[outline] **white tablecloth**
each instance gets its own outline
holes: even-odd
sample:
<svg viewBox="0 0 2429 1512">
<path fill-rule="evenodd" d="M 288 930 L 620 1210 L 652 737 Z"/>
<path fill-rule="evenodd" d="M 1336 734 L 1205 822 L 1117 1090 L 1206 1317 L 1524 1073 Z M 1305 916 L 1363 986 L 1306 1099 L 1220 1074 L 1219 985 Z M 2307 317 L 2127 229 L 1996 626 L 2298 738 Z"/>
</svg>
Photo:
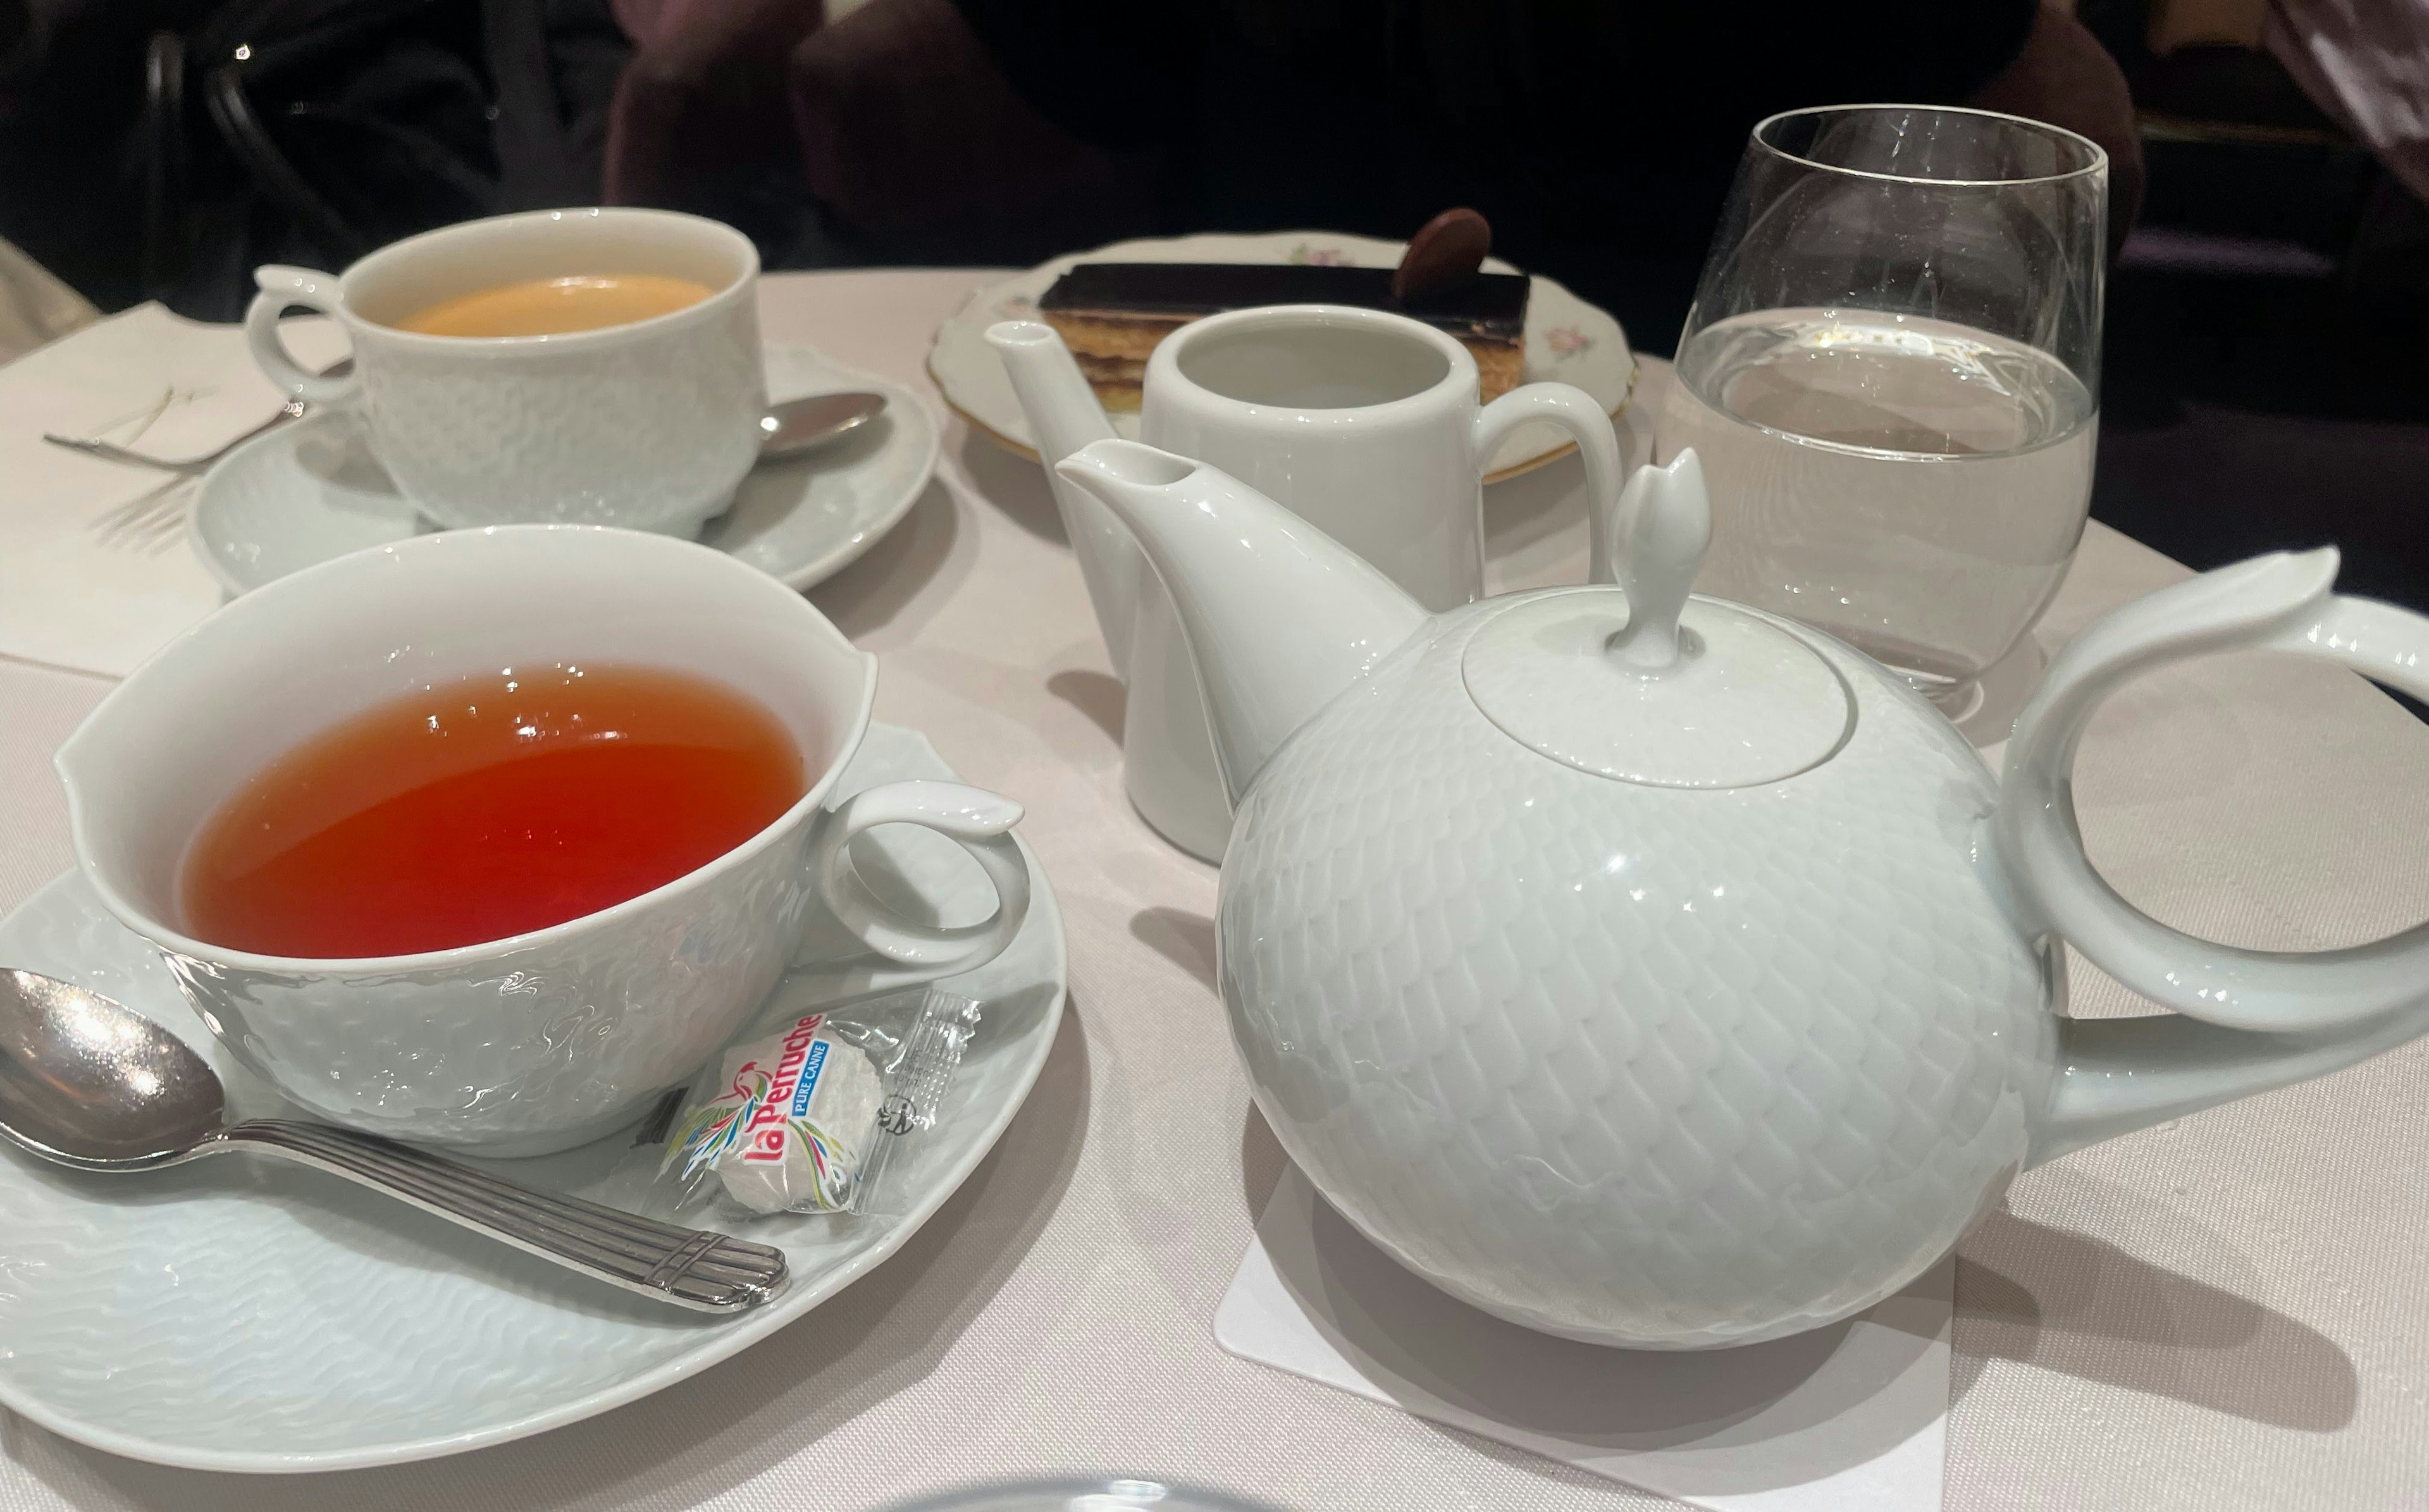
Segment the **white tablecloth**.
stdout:
<svg viewBox="0 0 2429 1512">
<path fill-rule="evenodd" d="M 1074 1011 L 1029 1105 L 969 1184 L 890 1264 L 737 1361 L 640 1403 L 534 1440 L 421 1466 L 288 1481 L 212 1476 L 115 1460 L 0 1414 L 0 1512 L 143 1507 L 200 1512 L 472 1508 L 859 1508 L 980 1479 L 1093 1471 L 1183 1480 L 1303 1508 L 1608 1508 L 1661 1503 L 1221 1354 L 1209 1323 L 1280 1167 L 1280 1151 L 1250 1108 L 1212 986 L 1214 873 L 1157 842 L 1122 798 L 1114 682 L 1040 473 L 953 423 L 938 481 L 895 534 L 811 597 L 882 664 L 878 717 L 921 728 L 967 779 L 1018 797 L 1069 921 Z M 1961 1253 L 1946 1501 L 1952 1509 L 2429 1506 L 2428 1050 L 2414 1045 L 2351 1072 L 2093 1149 L 2028 1175 Z M 2429 915 L 2429 731 L 2350 675 L 2305 664 L 2236 657 L 2133 686 L 2101 715 L 2078 770 L 2083 825 L 2097 860 L 2124 894 L 2178 926 L 2242 944 L 2305 949 L 2373 938 Z M 768 333 L 922 386 L 928 333 L 983 276 L 950 271 L 770 277 L 762 297 Z M 49 754 L 105 688 L 97 680 L 0 663 L 0 908 L 72 864 Z M 1583 560 L 1574 459 L 1495 488 L 1488 501 L 1499 586 L 1562 580 Z M 2101 611 L 2184 570 L 2096 524 L 2040 637 L 2053 647 Z M 2078 961 L 2076 1012 L 2145 1011 Z"/>
</svg>

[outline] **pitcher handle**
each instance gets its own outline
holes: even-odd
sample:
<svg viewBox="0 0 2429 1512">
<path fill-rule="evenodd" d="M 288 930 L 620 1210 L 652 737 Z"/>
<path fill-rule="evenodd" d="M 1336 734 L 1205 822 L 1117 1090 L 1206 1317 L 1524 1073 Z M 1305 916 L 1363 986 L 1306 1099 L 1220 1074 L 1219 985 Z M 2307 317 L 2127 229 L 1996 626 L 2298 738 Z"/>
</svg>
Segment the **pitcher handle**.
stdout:
<svg viewBox="0 0 2429 1512">
<path fill-rule="evenodd" d="M 2334 549 L 2266 556 L 2196 576 L 2115 611 L 2077 637 L 2058 658 L 2018 721 L 2008 751 L 1997 829 L 1998 847 L 2012 879 L 2043 922 L 2124 986 L 2193 1019 L 2235 1029 L 2296 1033 L 2332 1028 L 2379 1017 L 2429 998 L 2429 924 L 2370 944 L 2319 952 L 2270 952 L 2207 942 L 2161 924 L 2122 898 L 2093 868 L 2081 844 L 2072 793 L 2072 770 L 2083 732 L 2096 708 L 2122 684 L 2160 666 L 2204 654 L 2244 648 L 2283 651 L 2339 664 L 2419 698 L 2429 698 L 2429 618 L 2387 604 L 2332 594 L 2339 556 Z"/>
<path fill-rule="evenodd" d="M 809 862 L 818 895 L 845 929 L 875 952 L 914 970 L 913 979 L 927 979 L 974 968 L 998 956 L 1012 942 L 1028 912 L 1031 893 L 1028 866 L 1009 830 L 1024 814 L 1020 805 L 998 795 L 955 783 L 918 780 L 884 784 L 854 795 L 826 817 L 813 841 Z M 979 864 L 996 890 L 999 907 L 988 918 L 967 926 L 937 927 L 904 918 L 880 900 L 851 865 L 848 848 L 852 838 L 878 825 L 909 823 L 937 831 L 957 842 Z"/>
<path fill-rule="evenodd" d="M 1545 420 L 1567 432 L 1578 448 L 1587 479 L 1587 508 L 1591 535 L 1589 582 L 1614 583 L 1610 527 L 1624 479 L 1621 454 L 1611 419 L 1590 394 L 1568 383 L 1540 382 L 1513 388 L 1482 408 L 1472 421 L 1472 451 L 1480 471 L 1489 467 L 1491 459 L 1512 431 L 1530 420 Z"/>
</svg>

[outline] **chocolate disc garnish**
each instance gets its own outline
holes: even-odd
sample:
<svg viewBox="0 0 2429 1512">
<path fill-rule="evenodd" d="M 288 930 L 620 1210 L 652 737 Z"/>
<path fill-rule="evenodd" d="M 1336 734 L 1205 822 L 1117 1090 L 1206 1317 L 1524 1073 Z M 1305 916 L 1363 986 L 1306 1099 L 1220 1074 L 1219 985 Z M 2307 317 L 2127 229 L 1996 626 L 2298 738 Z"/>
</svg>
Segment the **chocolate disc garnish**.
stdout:
<svg viewBox="0 0 2429 1512">
<path fill-rule="evenodd" d="M 1392 281 L 1393 298 L 1403 303 L 1420 300 L 1449 290 L 1476 275 L 1491 247 L 1491 229 L 1485 218 L 1474 208 L 1459 207 L 1442 212 L 1420 228 L 1411 239 Z"/>
</svg>

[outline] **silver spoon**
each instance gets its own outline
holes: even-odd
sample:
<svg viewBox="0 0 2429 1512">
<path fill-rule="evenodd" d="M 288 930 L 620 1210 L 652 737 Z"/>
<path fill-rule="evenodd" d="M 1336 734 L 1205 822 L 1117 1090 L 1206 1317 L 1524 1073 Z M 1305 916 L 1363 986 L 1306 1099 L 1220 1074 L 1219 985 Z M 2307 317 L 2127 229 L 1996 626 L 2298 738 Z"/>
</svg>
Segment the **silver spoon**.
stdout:
<svg viewBox="0 0 2429 1512">
<path fill-rule="evenodd" d="M 759 461 L 763 463 L 793 457 L 824 445 L 874 419 L 886 407 L 885 396 L 871 392 L 847 392 L 799 399 L 773 404 L 759 422 L 762 434 Z"/>
<path fill-rule="evenodd" d="M 223 1088 L 207 1065 L 176 1037 L 108 997 L 32 971 L 0 969 L 0 1137 L 58 1164 L 98 1173 L 151 1170 L 236 1149 L 277 1156 L 346 1177 L 469 1228 L 634 1292 L 704 1312 L 737 1312 L 781 1294 L 788 1281 L 785 1256 L 776 1248 L 645 1219 L 589 1202 L 532 1189 L 384 1139 L 318 1124 L 272 1119 L 226 1123 Z"/>
<path fill-rule="evenodd" d="M 884 395 L 871 392 L 851 392 L 807 397 L 773 404 L 758 422 L 762 436 L 759 463 L 788 459 L 818 449 L 868 423 L 883 412 L 887 403 Z M 180 459 L 160 458 L 100 439 L 44 433 L 44 441 L 112 463 L 149 468 L 178 474 L 200 475 L 240 444 L 306 414 L 306 407 L 302 401 L 290 400 L 268 420 L 203 455 Z M 332 373 L 349 366 L 341 362 Z"/>
</svg>

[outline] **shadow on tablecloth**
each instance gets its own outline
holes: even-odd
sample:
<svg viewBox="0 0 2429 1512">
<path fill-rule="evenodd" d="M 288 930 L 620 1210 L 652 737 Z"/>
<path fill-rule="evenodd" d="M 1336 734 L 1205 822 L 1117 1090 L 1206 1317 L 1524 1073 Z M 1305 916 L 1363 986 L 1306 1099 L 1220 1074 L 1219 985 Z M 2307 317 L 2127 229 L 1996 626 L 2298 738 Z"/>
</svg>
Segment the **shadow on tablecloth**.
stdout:
<svg viewBox="0 0 2429 1512">
<path fill-rule="evenodd" d="M 2342 1428 L 2355 1415 L 2359 1387 L 2355 1366 L 2334 1340 L 2296 1320 L 2232 1290 L 2136 1257 L 2103 1240 L 2002 1211 L 1994 1213 L 1962 1244 L 1957 1277 L 1952 1399 L 1960 1398 L 1981 1376 L 1990 1359 L 2009 1359 L 2094 1383 L 2123 1387 L 2276 1426 L 2323 1433 Z M 2096 1212 L 2101 1183 L 2060 1167 L 2038 1179 L 2084 1185 L 2084 1209 Z"/>
</svg>

